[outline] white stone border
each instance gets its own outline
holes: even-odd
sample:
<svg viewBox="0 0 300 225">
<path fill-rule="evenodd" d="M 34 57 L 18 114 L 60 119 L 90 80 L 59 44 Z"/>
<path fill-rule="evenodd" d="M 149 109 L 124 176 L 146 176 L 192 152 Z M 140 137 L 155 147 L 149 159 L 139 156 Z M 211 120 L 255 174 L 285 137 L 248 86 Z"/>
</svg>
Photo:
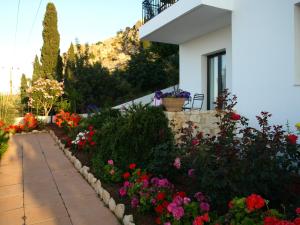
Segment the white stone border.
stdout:
<svg viewBox="0 0 300 225">
<path fill-rule="evenodd" d="M 95 191 L 102 202 L 104 202 L 105 206 L 107 206 L 119 220 L 123 222 L 124 225 L 135 225 L 133 221 L 133 215 L 125 215 L 125 205 L 123 204 L 117 204 L 115 200 L 113 199 L 108 191 L 102 187 L 101 181 L 94 176 L 90 171 L 90 168 L 86 166 L 82 166 L 81 162 L 75 157 L 70 150 L 64 146 L 66 145 L 62 143 L 52 130 L 49 130 L 49 132 L 52 137 L 55 141 L 59 147 L 64 153 L 69 160 L 74 164 L 74 166 L 78 171 L 85 179 Z"/>
</svg>

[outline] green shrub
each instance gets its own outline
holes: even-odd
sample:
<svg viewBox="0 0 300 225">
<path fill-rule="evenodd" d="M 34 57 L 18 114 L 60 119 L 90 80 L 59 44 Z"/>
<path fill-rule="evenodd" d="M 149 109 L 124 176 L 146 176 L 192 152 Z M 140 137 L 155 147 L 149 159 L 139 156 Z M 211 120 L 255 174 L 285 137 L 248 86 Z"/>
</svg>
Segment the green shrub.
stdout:
<svg viewBox="0 0 300 225">
<path fill-rule="evenodd" d="M 101 114 L 93 120 L 97 122 L 93 126 L 97 127 L 96 137 L 96 141 L 98 144 L 97 154 L 93 161 L 94 169 L 110 159 L 113 159 L 121 169 L 125 169 L 130 163 L 136 163 L 140 166 L 147 169 L 151 172 L 159 173 L 163 174 L 168 172 L 168 168 L 172 165 L 175 153 L 174 142 L 174 137 L 172 132 L 168 125 L 168 120 L 161 108 L 153 107 L 149 106 L 135 105 L 124 112 L 122 115 L 115 112 L 106 113 L 101 116 Z"/>
</svg>

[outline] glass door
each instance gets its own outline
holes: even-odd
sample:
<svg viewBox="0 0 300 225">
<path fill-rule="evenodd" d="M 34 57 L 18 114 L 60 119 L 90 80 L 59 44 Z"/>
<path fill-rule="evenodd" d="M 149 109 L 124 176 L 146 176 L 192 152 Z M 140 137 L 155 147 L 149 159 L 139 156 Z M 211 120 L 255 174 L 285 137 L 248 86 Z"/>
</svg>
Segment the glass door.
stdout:
<svg viewBox="0 0 300 225">
<path fill-rule="evenodd" d="M 207 89 L 207 110 L 214 109 L 215 106 L 214 103 L 219 94 L 226 88 L 226 52 L 223 52 L 208 56 L 208 77 L 207 82 L 208 80 Z"/>
</svg>

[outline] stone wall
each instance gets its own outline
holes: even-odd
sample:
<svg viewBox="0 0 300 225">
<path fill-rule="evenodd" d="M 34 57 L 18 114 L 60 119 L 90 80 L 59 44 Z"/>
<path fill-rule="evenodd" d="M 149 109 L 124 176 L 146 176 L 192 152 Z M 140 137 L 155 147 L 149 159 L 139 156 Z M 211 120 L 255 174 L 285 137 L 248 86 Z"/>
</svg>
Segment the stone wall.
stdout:
<svg viewBox="0 0 300 225">
<path fill-rule="evenodd" d="M 191 121 L 198 127 L 197 130 L 202 132 L 205 134 L 209 134 L 214 135 L 218 132 L 218 128 L 216 124 L 217 120 L 216 116 L 215 118 L 216 111 L 213 110 L 209 111 L 203 111 L 193 110 L 191 111 L 171 112 L 165 112 L 166 115 L 170 122 L 172 121 L 174 125 L 174 127 L 172 127 L 174 132 L 176 132 L 183 127 L 187 126 L 186 122 Z"/>
</svg>

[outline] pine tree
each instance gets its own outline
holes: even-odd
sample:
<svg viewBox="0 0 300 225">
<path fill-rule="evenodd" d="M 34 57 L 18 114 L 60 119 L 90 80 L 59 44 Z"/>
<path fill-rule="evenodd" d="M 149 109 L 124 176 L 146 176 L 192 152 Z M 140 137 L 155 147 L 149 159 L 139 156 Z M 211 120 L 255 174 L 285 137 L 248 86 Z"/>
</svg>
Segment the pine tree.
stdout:
<svg viewBox="0 0 300 225">
<path fill-rule="evenodd" d="M 41 52 L 41 58 L 42 68 L 41 66 L 42 73 L 43 78 L 56 79 L 57 79 L 57 71 L 59 55 L 60 36 L 58 31 L 57 24 L 57 12 L 54 4 L 52 3 L 48 3 L 47 6 L 45 15 L 43 23 L 43 32 L 42 34 L 44 43 Z"/>
<path fill-rule="evenodd" d="M 41 77 L 41 65 L 39 61 L 38 57 L 36 54 L 35 59 L 33 64 L 33 68 L 32 81 L 33 83 L 39 78 Z"/>
<path fill-rule="evenodd" d="M 26 92 L 28 88 L 28 80 L 25 75 L 26 74 L 22 74 L 21 80 L 20 93 L 21 102 L 22 104 L 26 104 L 28 100 L 28 97 Z"/>
</svg>

